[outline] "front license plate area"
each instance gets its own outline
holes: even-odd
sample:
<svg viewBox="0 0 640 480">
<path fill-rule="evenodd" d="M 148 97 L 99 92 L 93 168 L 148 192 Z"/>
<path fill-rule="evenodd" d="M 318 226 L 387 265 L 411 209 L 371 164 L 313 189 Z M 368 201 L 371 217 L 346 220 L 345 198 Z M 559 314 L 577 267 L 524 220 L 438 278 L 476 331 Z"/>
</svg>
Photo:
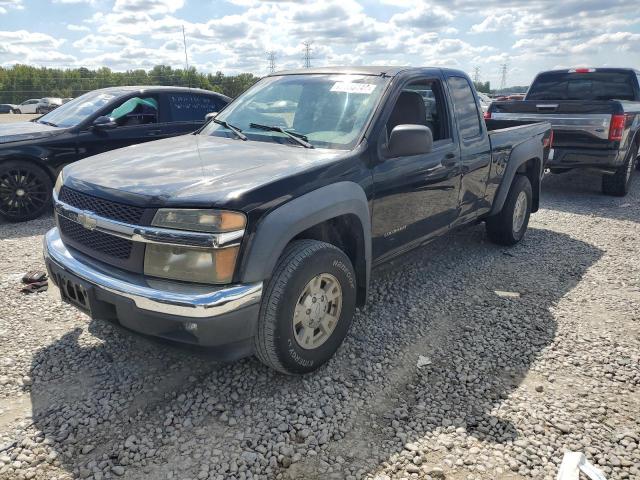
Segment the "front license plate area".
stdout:
<svg viewBox="0 0 640 480">
<path fill-rule="evenodd" d="M 56 281 L 62 300 L 73 305 L 89 314 L 91 310 L 88 290 L 86 287 L 75 280 L 60 273 L 55 273 Z"/>
</svg>

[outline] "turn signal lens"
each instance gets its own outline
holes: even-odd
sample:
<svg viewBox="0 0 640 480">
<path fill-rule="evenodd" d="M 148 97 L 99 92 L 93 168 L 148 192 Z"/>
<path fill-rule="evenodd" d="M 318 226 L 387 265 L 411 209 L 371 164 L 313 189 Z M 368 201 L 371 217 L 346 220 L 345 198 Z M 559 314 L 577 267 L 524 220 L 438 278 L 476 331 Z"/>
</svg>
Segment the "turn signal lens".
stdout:
<svg viewBox="0 0 640 480">
<path fill-rule="evenodd" d="M 246 218 L 243 213 L 219 210 L 189 209 L 159 209 L 156 213 L 152 222 L 153 226 L 183 230 L 203 232 L 219 233 L 240 230 L 244 228 L 246 224 Z"/>
</svg>

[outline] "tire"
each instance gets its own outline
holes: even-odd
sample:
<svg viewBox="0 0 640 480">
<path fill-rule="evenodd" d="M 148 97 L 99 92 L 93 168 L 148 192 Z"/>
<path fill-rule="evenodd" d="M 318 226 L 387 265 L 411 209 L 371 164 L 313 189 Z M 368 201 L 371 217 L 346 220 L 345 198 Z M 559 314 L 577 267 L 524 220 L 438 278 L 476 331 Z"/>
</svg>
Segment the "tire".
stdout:
<svg viewBox="0 0 640 480">
<path fill-rule="evenodd" d="M 519 242 L 525 235 L 528 225 L 532 204 L 532 189 L 530 181 L 525 175 L 517 175 L 514 179 L 502 209 L 498 214 L 488 218 L 486 221 L 486 229 L 489 237 L 492 242 L 502 245 L 513 245 Z M 518 220 L 514 219 L 518 215 Z"/>
<path fill-rule="evenodd" d="M 623 164 L 619 167 L 615 173 L 611 175 L 603 175 L 602 180 L 602 192 L 607 195 L 623 197 L 628 193 L 631 178 L 634 168 L 634 162 L 638 152 L 638 146 L 635 145 Z"/>
<path fill-rule="evenodd" d="M 17 114 L 22 114 L 22 111 L 20 109 L 16 109 L 13 111 Z"/>
<path fill-rule="evenodd" d="M 53 186 L 51 179 L 47 173 L 36 165 L 23 161 L 9 161 L 0 164 L 0 217 L 10 222 L 19 222 L 37 218 L 51 206 L 52 190 Z"/>
<path fill-rule="evenodd" d="M 343 341 L 349 329 L 354 315 L 356 299 L 356 276 L 350 260 L 341 250 L 330 244 L 314 240 L 298 240 L 288 245 L 279 260 L 263 297 L 254 344 L 256 355 L 263 364 L 285 374 L 304 374 L 314 371 L 330 359 Z M 341 302 L 313 293 L 315 288 L 311 281 L 322 276 L 317 285 L 328 289 L 326 293 L 337 291 L 335 281 L 341 292 Z M 325 318 L 333 326 L 328 334 L 320 327 L 318 318 Z M 303 348 L 303 338 L 311 342 L 316 341 L 317 345 L 310 344 Z M 306 332 L 310 333 L 309 337 L 304 336 Z M 305 307 L 307 300 L 310 308 Z"/>
</svg>

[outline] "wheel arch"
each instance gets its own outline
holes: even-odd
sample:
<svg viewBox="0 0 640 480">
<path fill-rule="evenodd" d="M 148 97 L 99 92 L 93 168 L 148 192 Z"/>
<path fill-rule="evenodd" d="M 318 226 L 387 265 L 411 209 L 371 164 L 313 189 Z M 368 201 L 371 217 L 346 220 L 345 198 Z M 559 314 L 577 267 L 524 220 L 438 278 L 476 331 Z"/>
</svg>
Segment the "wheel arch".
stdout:
<svg viewBox="0 0 640 480">
<path fill-rule="evenodd" d="M 532 213 L 538 211 L 540 199 L 542 172 L 543 174 L 542 157 L 543 153 L 541 144 L 536 137 L 520 144 L 514 147 L 510 155 L 502 180 L 495 197 L 489 216 L 493 216 L 501 211 L 503 207 L 512 184 L 516 175 L 519 174 L 527 176 L 531 182 L 532 190 Z"/>
<path fill-rule="evenodd" d="M 270 212 L 260 222 L 252 239 L 248 242 L 241 260 L 240 273 L 241 281 L 246 282 L 266 281 L 271 277 L 279 257 L 290 242 L 299 239 L 314 239 L 333 244 L 345 252 L 351 260 L 355 270 L 358 289 L 357 304 L 362 306 L 366 302 L 371 266 L 371 232 L 369 208 L 365 193 L 359 185 L 353 182 L 345 181 L 320 188 L 294 199 Z"/>
<path fill-rule="evenodd" d="M 50 177 L 51 181 L 55 183 L 57 174 L 54 170 L 37 158 L 31 157 L 27 155 L 21 155 L 9 155 L 0 157 L 0 165 L 11 161 L 24 162 L 28 163 L 38 168 L 46 173 Z"/>
</svg>

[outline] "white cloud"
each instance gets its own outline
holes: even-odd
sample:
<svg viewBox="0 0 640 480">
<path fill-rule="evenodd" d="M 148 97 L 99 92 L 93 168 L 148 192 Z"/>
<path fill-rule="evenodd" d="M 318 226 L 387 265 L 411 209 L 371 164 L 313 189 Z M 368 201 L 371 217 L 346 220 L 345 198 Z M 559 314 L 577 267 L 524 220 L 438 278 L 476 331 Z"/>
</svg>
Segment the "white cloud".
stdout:
<svg viewBox="0 0 640 480">
<path fill-rule="evenodd" d="M 133 12 L 144 12 L 150 14 L 162 14 L 175 12 L 184 6 L 184 0 L 116 0 L 113 10 L 115 12 L 124 12 L 128 13 Z"/>
<path fill-rule="evenodd" d="M 471 28 L 471 33 L 479 33 L 494 32 L 506 29 L 512 25 L 516 17 L 510 13 L 506 13 L 504 14 L 494 14 L 487 16 L 480 24 L 474 24 Z"/>
<path fill-rule="evenodd" d="M 11 9 L 19 10 L 24 9 L 23 0 L 0 0 L 0 14 L 7 14 Z"/>
</svg>

